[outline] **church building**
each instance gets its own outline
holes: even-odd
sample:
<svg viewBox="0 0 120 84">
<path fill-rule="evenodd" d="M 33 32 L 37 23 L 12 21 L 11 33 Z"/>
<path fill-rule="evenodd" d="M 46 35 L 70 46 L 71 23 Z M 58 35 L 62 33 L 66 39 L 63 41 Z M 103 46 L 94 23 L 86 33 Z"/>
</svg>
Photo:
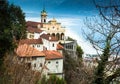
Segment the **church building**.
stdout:
<svg viewBox="0 0 120 84">
<path fill-rule="evenodd" d="M 32 39 L 38 39 L 38 37 L 39 37 L 41 32 L 44 31 L 44 34 L 46 31 L 46 35 L 47 34 L 54 37 L 58 39 L 59 41 L 64 40 L 65 34 L 65 28 L 61 26 L 61 23 L 57 22 L 58 21 L 54 18 L 51 20 L 47 22 L 47 13 L 44 8 L 41 12 L 41 22 L 39 22 L 27 21 L 27 25 L 26 23 L 27 29 L 27 38 Z M 37 31 L 37 33 L 35 32 L 32 31 Z"/>
</svg>

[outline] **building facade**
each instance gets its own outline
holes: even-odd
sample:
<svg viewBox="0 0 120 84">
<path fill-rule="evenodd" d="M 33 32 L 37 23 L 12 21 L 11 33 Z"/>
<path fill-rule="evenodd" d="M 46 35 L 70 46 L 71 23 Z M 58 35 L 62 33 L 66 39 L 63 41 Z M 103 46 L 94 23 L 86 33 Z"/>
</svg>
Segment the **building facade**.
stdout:
<svg viewBox="0 0 120 84">
<path fill-rule="evenodd" d="M 41 76 L 44 75 L 47 77 L 49 77 L 49 76 L 54 74 L 55 75 L 61 78 L 63 77 L 63 58 L 62 54 L 56 51 L 52 50 L 50 50 L 40 51 L 35 48 L 30 46 L 31 45 L 24 44 L 20 44 L 17 49 L 16 52 L 16 53 L 18 57 L 18 61 L 19 63 L 23 63 L 23 62 L 28 65 L 29 68 L 35 71 L 37 71 L 41 73 Z"/>
<path fill-rule="evenodd" d="M 56 19 L 54 17 L 53 19 L 48 22 L 49 23 L 44 23 L 43 26 L 44 27 L 40 29 L 43 30 L 47 32 L 47 34 L 55 37 L 59 40 L 64 40 L 65 32 L 65 28 L 61 26 L 61 23 L 58 23 Z"/>
<path fill-rule="evenodd" d="M 61 43 L 64 47 L 64 48 L 66 51 L 72 58 L 77 59 L 76 48 L 77 50 L 77 41 L 75 40 L 71 41 L 62 41 Z"/>
</svg>

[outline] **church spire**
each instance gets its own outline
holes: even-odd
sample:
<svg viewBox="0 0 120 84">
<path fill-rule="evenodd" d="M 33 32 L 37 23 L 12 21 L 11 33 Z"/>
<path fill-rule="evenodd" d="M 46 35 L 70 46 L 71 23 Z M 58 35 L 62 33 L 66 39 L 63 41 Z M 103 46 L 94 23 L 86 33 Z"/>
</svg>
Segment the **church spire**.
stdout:
<svg viewBox="0 0 120 84">
<path fill-rule="evenodd" d="M 45 3 L 43 3 L 43 10 L 41 12 L 41 23 L 46 23 L 47 15 L 47 13 L 45 9 Z"/>
</svg>

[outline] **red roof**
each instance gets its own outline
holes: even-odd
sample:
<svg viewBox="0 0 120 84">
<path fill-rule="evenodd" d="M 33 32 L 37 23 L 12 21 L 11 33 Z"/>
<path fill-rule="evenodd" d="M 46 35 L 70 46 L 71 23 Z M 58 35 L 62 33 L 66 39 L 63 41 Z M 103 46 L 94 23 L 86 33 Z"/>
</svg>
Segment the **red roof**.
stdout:
<svg viewBox="0 0 120 84">
<path fill-rule="evenodd" d="M 43 31 L 37 28 L 34 28 L 29 26 L 28 28 L 27 26 L 27 31 L 31 33 L 35 33 L 33 32 L 37 33 L 41 33 Z"/>
<path fill-rule="evenodd" d="M 50 41 L 58 41 L 58 39 L 53 36 L 48 35 L 46 34 L 42 34 L 40 37 Z"/>
<path fill-rule="evenodd" d="M 54 51 L 46 50 L 45 51 L 41 51 L 45 54 L 46 58 L 46 60 L 57 59 L 62 59 L 63 58 L 62 54 L 58 52 L 53 50 Z"/>
<path fill-rule="evenodd" d="M 21 57 L 42 57 L 46 55 L 42 52 L 26 44 L 22 44 L 24 45 L 19 45 L 16 51 L 16 54 Z"/>
<path fill-rule="evenodd" d="M 38 39 L 24 39 L 20 40 L 20 42 L 18 43 L 23 44 L 30 44 L 28 45 L 33 44 L 43 44 L 42 39 L 40 38 Z"/>
<path fill-rule="evenodd" d="M 38 28 L 37 27 L 40 23 L 41 28 L 43 24 L 39 22 L 27 21 L 26 24 L 27 28 L 28 27 Z"/>
<path fill-rule="evenodd" d="M 59 44 L 58 44 L 57 45 L 57 50 L 61 50 L 65 48 L 61 45 Z"/>
</svg>

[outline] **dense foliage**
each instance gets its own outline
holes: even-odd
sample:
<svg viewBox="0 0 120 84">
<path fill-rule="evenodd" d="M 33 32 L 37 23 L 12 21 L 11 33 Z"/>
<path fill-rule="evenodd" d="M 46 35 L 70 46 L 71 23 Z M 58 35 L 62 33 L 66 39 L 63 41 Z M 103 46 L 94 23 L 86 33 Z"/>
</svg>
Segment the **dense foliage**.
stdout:
<svg viewBox="0 0 120 84">
<path fill-rule="evenodd" d="M 53 75 L 52 75 L 48 78 L 45 77 L 47 76 L 43 76 L 42 79 L 37 83 L 40 84 L 66 84 L 65 80 L 62 78 L 58 78 L 57 76 Z"/>
<path fill-rule="evenodd" d="M 14 68 L 13 66 L 9 67 L 11 66 L 6 66 L 6 63 L 12 65 L 13 65 L 13 63 L 9 63 L 12 62 L 12 59 L 9 59 L 9 62 L 4 60 L 8 59 L 6 57 L 6 55 L 11 55 L 9 56 L 13 57 L 13 54 L 10 53 L 13 53 L 14 49 L 17 45 L 16 45 L 18 40 L 22 39 L 20 38 L 24 38 L 26 37 L 25 22 L 25 18 L 24 14 L 19 6 L 16 6 L 12 4 L 9 4 L 7 0 L 0 0 L 0 35 L 1 33 L 0 38 L 0 83 L 3 84 L 8 84 L 5 82 L 6 80 L 9 81 L 9 79 L 14 79 L 11 77 L 16 77 L 16 75 L 15 74 L 10 76 L 8 73 L 9 71 L 6 70 L 8 69 L 10 70 Z M 9 78 L 8 80 L 6 79 Z M 12 84 L 14 84 L 13 82 Z"/>
<path fill-rule="evenodd" d="M 82 48 L 78 45 L 77 44 L 77 49 L 76 50 L 78 58 L 82 59 L 82 56 L 84 52 L 83 52 Z"/>
<path fill-rule="evenodd" d="M 0 53 L 1 51 L 0 56 L 1 59 L 5 54 L 5 53 L 10 51 L 14 49 L 15 45 L 15 40 L 20 40 L 21 38 L 25 38 L 25 18 L 24 14 L 19 6 L 16 6 L 12 4 L 9 4 L 7 0 L 0 0 L 0 28 L 1 26 L 0 31 L 1 35 L 0 36 Z"/>
</svg>

